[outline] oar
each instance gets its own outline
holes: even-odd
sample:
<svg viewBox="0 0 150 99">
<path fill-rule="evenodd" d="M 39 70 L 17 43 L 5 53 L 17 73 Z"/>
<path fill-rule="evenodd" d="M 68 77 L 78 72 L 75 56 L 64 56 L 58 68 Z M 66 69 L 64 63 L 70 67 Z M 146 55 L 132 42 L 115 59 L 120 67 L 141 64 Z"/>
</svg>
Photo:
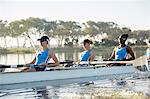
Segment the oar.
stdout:
<svg viewBox="0 0 150 99">
<path fill-rule="evenodd" d="M 78 65 L 79 64 L 84 64 L 97 65 L 106 64 L 112 63 L 116 64 L 114 63 L 127 64 L 133 64 L 134 67 L 145 66 L 146 66 L 148 70 L 150 70 L 149 66 L 147 64 L 147 59 L 145 55 L 143 56 L 142 56 L 132 61 L 89 61 L 91 62 L 87 61 L 76 62 L 74 63 Z M 4 65 L 2 64 L 1 63 L 0 68 L 13 68 L 22 67 L 25 65 Z M 70 64 L 68 65 L 72 64 L 73 66 L 73 61 L 72 60 L 68 60 L 66 61 L 60 62 L 60 64 Z M 53 63 L 48 63 L 51 64 Z"/>
<path fill-rule="evenodd" d="M 103 64 L 107 64 L 111 63 L 116 64 L 114 63 L 125 64 L 133 64 L 134 67 L 142 66 L 146 65 L 148 69 L 150 69 L 147 64 L 148 63 L 147 60 L 146 56 L 144 55 L 140 57 L 135 59 L 136 60 L 128 61 L 83 61 L 75 63 L 77 64 L 89 64 L 94 65 Z"/>
<path fill-rule="evenodd" d="M 106 64 L 113 63 L 116 64 L 114 63 L 118 64 L 116 63 L 123 64 L 132 64 L 134 62 L 132 61 L 93 61 L 89 63 L 92 64 Z"/>
<path fill-rule="evenodd" d="M 140 67 L 145 66 L 146 66 L 147 70 L 150 71 L 150 67 L 148 63 L 148 60 L 146 55 L 144 55 L 138 58 L 133 61 L 133 66 L 135 67 L 137 67 L 142 66 Z"/>
<path fill-rule="evenodd" d="M 26 64 L 13 65 L 8 65 L 0 64 L 0 68 L 17 68 L 22 67 Z M 64 61 L 58 63 L 60 64 L 72 64 L 74 62 L 71 60 L 68 60 Z M 54 63 L 48 63 L 48 65 L 52 64 Z M 37 66 L 39 65 L 34 65 Z"/>
<path fill-rule="evenodd" d="M 114 63 L 127 64 L 133 64 L 133 61 L 83 61 L 75 63 L 78 64 L 89 64 L 93 65 L 106 64 L 112 63 L 116 64 Z"/>
</svg>

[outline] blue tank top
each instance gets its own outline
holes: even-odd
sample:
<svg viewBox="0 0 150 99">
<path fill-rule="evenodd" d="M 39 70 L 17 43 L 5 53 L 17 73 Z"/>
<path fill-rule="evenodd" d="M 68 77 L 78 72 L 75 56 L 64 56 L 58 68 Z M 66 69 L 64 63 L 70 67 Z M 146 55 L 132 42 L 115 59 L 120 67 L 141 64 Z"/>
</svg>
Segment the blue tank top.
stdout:
<svg viewBox="0 0 150 99">
<path fill-rule="evenodd" d="M 35 65 L 38 65 L 42 63 L 47 63 L 48 58 L 49 56 L 48 57 L 49 49 L 47 49 L 41 52 L 36 56 L 36 60 Z"/>
<path fill-rule="evenodd" d="M 122 60 L 126 58 L 127 54 L 127 49 L 126 51 L 127 47 L 126 45 L 125 47 L 119 48 L 117 47 L 115 51 L 115 60 Z"/>
<path fill-rule="evenodd" d="M 146 56 L 149 57 L 150 57 L 150 49 L 149 47 L 146 51 Z"/>
<path fill-rule="evenodd" d="M 88 61 L 88 58 L 92 55 L 90 54 L 92 50 L 91 48 L 90 50 L 86 51 L 85 50 L 81 56 L 80 62 L 81 61 Z"/>
</svg>

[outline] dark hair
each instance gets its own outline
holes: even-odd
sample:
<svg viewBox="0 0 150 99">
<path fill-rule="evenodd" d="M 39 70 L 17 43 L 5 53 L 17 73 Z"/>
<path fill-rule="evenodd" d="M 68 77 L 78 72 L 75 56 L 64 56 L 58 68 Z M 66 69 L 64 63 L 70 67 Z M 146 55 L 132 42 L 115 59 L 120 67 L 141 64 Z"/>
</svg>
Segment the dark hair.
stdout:
<svg viewBox="0 0 150 99">
<path fill-rule="evenodd" d="M 90 44 L 94 44 L 93 43 L 91 40 L 87 39 L 85 39 L 84 41 L 84 45 L 86 43 Z"/>
<path fill-rule="evenodd" d="M 49 40 L 49 37 L 47 36 L 43 36 L 39 39 L 37 40 L 42 42 L 43 41 L 45 41 Z"/>
<path fill-rule="evenodd" d="M 128 34 L 122 34 L 122 36 L 121 34 L 119 38 L 122 38 L 123 40 L 127 40 L 128 36 Z"/>
<path fill-rule="evenodd" d="M 42 42 L 47 41 L 47 45 L 48 44 L 49 38 L 48 36 L 43 36 L 39 39 L 36 40 L 40 41 L 42 44 Z"/>
</svg>

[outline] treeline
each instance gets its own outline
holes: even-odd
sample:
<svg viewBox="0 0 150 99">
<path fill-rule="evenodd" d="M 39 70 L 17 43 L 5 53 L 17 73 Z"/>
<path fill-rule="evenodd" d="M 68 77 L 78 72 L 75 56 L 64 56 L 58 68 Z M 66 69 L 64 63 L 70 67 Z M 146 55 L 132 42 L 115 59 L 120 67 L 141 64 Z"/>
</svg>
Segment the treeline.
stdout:
<svg viewBox="0 0 150 99">
<path fill-rule="evenodd" d="M 125 27 L 119 27 L 119 25 L 113 22 L 102 22 L 100 21 L 96 22 L 92 21 L 88 21 L 84 23 L 81 23 L 73 21 L 64 21 L 60 20 L 52 21 L 48 21 L 44 19 L 29 17 L 31 18 L 26 19 L 18 20 L 11 22 L 0 20 L 0 37 L 4 39 L 5 45 L 5 47 L 7 47 L 7 43 L 5 39 L 7 37 L 9 37 L 16 38 L 18 46 L 19 44 L 19 37 L 26 37 L 30 38 L 30 35 L 41 35 L 45 34 L 49 36 L 50 38 L 54 38 L 57 40 L 59 48 L 60 47 L 64 45 L 67 46 L 78 46 L 80 39 L 86 37 L 93 39 L 95 47 L 96 46 L 104 45 L 106 46 L 110 46 L 116 44 L 118 36 L 124 33 L 130 34 L 129 35 L 130 38 L 135 38 L 136 40 L 136 44 L 141 45 L 145 44 L 144 40 L 147 39 L 149 39 L 150 35 L 150 30 L 143 30 L 133 31 L 129 28 Z"/>
</svg>

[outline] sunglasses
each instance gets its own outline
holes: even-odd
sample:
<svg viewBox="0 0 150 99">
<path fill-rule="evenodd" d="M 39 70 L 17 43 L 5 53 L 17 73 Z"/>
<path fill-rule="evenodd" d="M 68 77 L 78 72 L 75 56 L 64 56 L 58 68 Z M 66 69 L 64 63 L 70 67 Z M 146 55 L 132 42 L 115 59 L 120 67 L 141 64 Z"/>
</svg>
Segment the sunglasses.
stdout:
<svg viewBox="0 0 150 99">
<path fill-rule="evenodd" d="M 126 38 L 119 38 L 119 40 L 124 40 L 125 42 Z"/>
<path fill-rule="evenodd" d="M 47 40 L 47 39 L 41 39 L 40 42 L 48 41 Z"/>
</svg>

